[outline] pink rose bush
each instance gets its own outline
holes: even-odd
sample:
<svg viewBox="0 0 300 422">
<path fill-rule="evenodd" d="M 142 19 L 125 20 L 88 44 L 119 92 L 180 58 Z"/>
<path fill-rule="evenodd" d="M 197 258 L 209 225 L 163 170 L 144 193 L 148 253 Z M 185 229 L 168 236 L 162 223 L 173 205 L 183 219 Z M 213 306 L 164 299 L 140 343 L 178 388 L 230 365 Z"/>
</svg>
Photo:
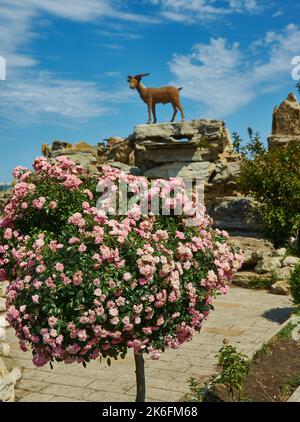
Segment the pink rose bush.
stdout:
<svg viewBox="0 0 300 422">
<path fill-rule="evenodd" d="M 52 161 L 38 157 L 33 164 L 34 172 L 19 166 L 13 173 L 18 180 L 0 221 L 0 280 L 10 279 L 7 298 L 8 320 L 15 329 L 23 351 L 31 346 L 35 365 L 40 366 L 53 361 L 85 363 L 98 357 L 111 358 L 124 357 L 128 349 L 149 354 L 155 359 L 168 347 L 177 348 L 184 342 L 191 340 L 213 308 L 212 301 L 216 295 L 226 293 L 233 275 L 241 266 L 243 257 L 226 242 L 227 234 L 211 227 L 212 222 L 202 207 L 195 207 L 192 200 L 187 201 L 182 179 L 157 180 L 151 185 L 146 178 L 126 174 L 119 170 L 104 165 L 100 176 L 84 174 L 83 168 L 64 157 L 59 157 Z M 124 204 L 124 196 L 119 187 L 120 179 L 132 197 L 147 187 L 147 200 L 158 196 L 161 207 L 168 204 L 173 211 L 170 216 L 145 214 L 139 204 L 133 204 L 124 214 L 113 214 L 112 196 Z M 188 225 L 186 215 L 176 215 L 176 207 L 183 204 L 198 224 Z M 107 183 L 113 183 L 112 195 L 105 195 Z M 98 205 L 97 201 L 102 195 L 96 191 L 97 184 L 105 190 Z"/>
</svg>

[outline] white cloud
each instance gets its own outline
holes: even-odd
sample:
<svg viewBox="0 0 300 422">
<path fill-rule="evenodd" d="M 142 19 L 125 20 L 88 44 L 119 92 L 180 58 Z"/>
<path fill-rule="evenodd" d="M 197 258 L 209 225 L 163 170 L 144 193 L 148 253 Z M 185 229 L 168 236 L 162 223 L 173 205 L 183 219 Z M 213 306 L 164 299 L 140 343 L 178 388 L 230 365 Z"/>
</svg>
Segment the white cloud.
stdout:
<svg viewBox="0 0 300 422">
<path fill-rule="evenodd" d="M 21 47 L 30 41 L 37 33 L 31 29 L 45 13 L 49 15 L 80 22 L 95 22 L 100 19 L 111 18 L 115 20 L 124 20 L 132 22 L 147 23 L 156 23 L 158 20 L 150 16 L 146 16 L 138 14 L 125 12 L 120 8 L 122 4 L 117 0 L 25 0 L 0 0 L 0 42 L 1 54 L 5 55 L 13 54 L 20 67 L 22 60 L 25 67 L 35 63 L 32 61 L 26 61 L 23 54 L 18 51 Z M 12 66 L 15 62 L 10 62 Z"/>
<path fill-rule="evenodd" d="M 113 105 L 117 104 L 129 99 L 130 93 L 128 89 L 109 91 L 100 89 L 96 83 L 83 81 L 58 79 L 53 75 L 46 72 L 40 72 L 33 81 L 28 80 L 15 82 L 6 81 L 6 89 L 0 91 L 0 112 L 2 117 L 8 120 L 14 120 L 16 115 L 19 116 L 23 115 L 27 116 L 28 120 L 41 121 L 46 117 L 59 116 L 67 119 L 80 120 L 85 120 L 112 112 Z"/>
<path fill-rule="evenodd" d="M 261 4 L 258 4 L 257 0 L 181 0 L 149 0 L 150 3 L 154 5 L 160 6 L 162 15 L 166 18 L 174 21 L 191 23 L 197 21 L 208 21 L 219 18 L 221 16 L 238 13 L 252 14 L 261 12 L 263 8 Z"/>
<path fill-rule="evenodd" d="M 194 101 L 200 105 L 203 112 L 209 117 L 224 117 L 236 111 L 250 102 L 262 93 L 275 92 L 286 84 L 291 72 L 291 58 L 299 53 L 300 37 L 300 27 L 290 23 L 283 31 L 276 33 L 268 32 L 263 40 L 258 40 L 254 43 L 256 49 L 260 48 L 261 57 L 264 57 L 259 61 L 251 61 L 253 53 L 253 45 L 247 50 L 242 52 L 238 43 L 230 44 L 224 38 L 211 39 L 209 44 L 195 44 L 190 53 L 183 55 L 174 55 L 169 64 L 170 70 L 176 78 L 172 83 L 183 87 L 182 95 Z"/>
<path fill-rule="evenodd" d="M 129 40 L 135 40 L 143 38 L 144 37 L 140 34 L 133 33 L 124 31 L 118 31 L 120 32 L 113 31 L 101 30 L 99 33 L 101 36 L 111 38 Z"/>
<path fill-rule="evenodd" d="M 39 72 L 33 68 L 39 62 L 27 52 L 24 53 L 34 38 L 39 36 L 38 31 L 45 17 L 56 17 L 81 22 L 96 22 L 102 19 L 112 18 L 114 20 L 144 23 L 153 23 L 158 21 L 150 16 L 144 16 L 122 10 L 122 2 L 117 0 L 5 0 L 0 0 L 0 55 L 5 57 L 7 64 L 7 81 L 1 86 L 0 97 L 0 108 L 2 117 L 14 121 L 19 118 L 26 122 L 26 115 L 30 119 L 41 119 L 45 116 L 54 116 L 69 119 L 85 119 L 105 114 L 112 111 L 113 105 L 119 102 L 126 101 L 128 95 L 127 90 L 120 91 L 116 88 L 111 92 L 99 88 L 96 83 L 81 81 L 62 79 L 55 74 L 47 72 Z M 115 49 L 120 47 L 115 43 L 108 43 L 106 47 Z M 123 34 L 119 34 L 127 38 L 134 37 L 129 32 Z"/>
</svg>

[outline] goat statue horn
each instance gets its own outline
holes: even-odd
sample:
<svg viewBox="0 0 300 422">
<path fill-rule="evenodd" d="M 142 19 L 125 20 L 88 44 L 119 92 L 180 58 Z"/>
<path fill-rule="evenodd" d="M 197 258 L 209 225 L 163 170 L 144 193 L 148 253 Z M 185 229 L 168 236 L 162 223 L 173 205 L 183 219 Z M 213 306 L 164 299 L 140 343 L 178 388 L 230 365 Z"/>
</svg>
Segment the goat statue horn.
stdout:
<svg viewBox="0 0 300 422">
<path fill-rule="evenodd" d="M 129 75 L 127 77 L 128 82 L 129 81 L 134 78 L 132 77 L 134 76 Z"/>
<path fill-rule="evenodd" d="M 143 73 L 145 74 L 140 74 L 136 75 L 136 77 L 140 77 L 140 78 L 150 75 L 150 73 Z"/>
</svg>

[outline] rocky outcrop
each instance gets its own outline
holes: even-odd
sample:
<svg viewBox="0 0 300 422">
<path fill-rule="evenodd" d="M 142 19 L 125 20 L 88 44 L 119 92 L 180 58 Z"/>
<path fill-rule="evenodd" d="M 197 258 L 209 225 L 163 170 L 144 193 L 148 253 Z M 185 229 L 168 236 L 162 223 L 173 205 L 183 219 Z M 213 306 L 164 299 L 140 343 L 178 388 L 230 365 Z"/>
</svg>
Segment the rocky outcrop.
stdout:
<svg viewBox="0 0 300 422">
<path fill-rule="evenodd" d="M 284 280 L 280 280 L 271 285 L 270 292 L 277 295 L 288 295 L 290 292 L 289 285 L 288 281 Z"/>
<path fill-rule="evenodd" d="M 213 172 L 215 168 L 215 164 L 208 161 L 201 161 L 197 162 L 180 162 L 166 163 L 161 165 L 147 170 L 143 172 L 143 175 L 150 178 L 161 178 L 180 177 L 186 180 L 199 180 L 202 182 L 207 182 Z"/>
<path fill-rule="evenodd" d="M 238 271 L 234 276 L 233 280 L 233 284 L 240 287 L 249 288 L 264 288 L 269 285 L 271 284 L 272 274 L 270 273 L 263 274 L 259 275 L 253 271 L 250 271 L 245 270 L 241 271 Z"/>
<path fill-rule="evenodd" d="M 228 240 L 233 246 L 237 247 L 243 252 L 244 262 L 242 269 L 234 275 L 233 284 L 243 287 L 250 288 L 270 288 L 270 292 L 276 294 L 289 294 L 289 279 L 295 266 L 299 263 L 299 258 L 292 256 L 285 256 L 286 252 L 285 248 L 278 249 L 276 250 L 271 242 L 265 239 L 240 236 L 234 236 Z"/>
<path fill-rule="evenodd" d="M 193 120 L 188 122 L 141 125 L 136 126 L 133 133 L 129 138 L 134 142 L 135 154 L 135 164 L 144 171 L 166 163 L 176 163 L 181 162 L 186 163 L 215 161 L 226 148 L 231 148 L 231 142 L 229 133 L 223 121 L 211 120 Z"/>
<path fill-rule="evenodd" d="M 285 145 L 289 142 L 294 140 L 300 142 L 300 105 L 296 97 L 293 93 L 290 93 L 286 99 L 279 106 L 275 108 L 273 112 L 272 129 L 272 133 L 268 140 L 269 148 L 272 149 Z"/>
<path fill-rule="evenodd" d="M 268 240 L 250 237 L 235 236 L 230 238 L 230 243 L 234 246 L 238 248 L 243 252 L 244 256 L 244 267 L 252 267 L 256 265 L 260 261 L 266 258 L 271 256 L 275 253 L 275 249 L 272 243 Z"/>
<path fill-rule="evenodd" d="M 173 138 L 179 140 L 186 139 L 199 142 L 206 142 L 209 144 L 214 144 L 220 148 L 220 152 L 225 149 L 226 146 L 230 144 L 230 137 L 223 121 L 217 120 L 198 119 L 184 122 L 178 122 L 162 123 L 146 125 L 140 125 L 136 126 L 132 135 L 131 138 L 138 142 L 140 141 L 151 140 L 155 141 L 162 140 L 169 138 Z"/>
<path fill-rule="evenodd" d="M 293 256 L 286 256 L 283 261 L 283 263 L 282 261 L 283 266 L 295 266 L 300 262 L 300 258 Z"/>
<path fill-rule="evenodd" d="M 50 158 L 54 158 L 62 155 L 66 156 L 70 159 L 83 166 L 87 172 L 92 173 L 98 172 L 98 152 L 97 147 L 89 145 L 85 142 L 80 142 L 73 144 L 67 142 L 61 141 L 55 141 L 50 145 L 42 144 L 42 152 L 44 156 Z"/>
<path fill-rule="evenodd" d="M 258 235 L 259 231 L 259 219 L 256 206 L 256 202 L 250 197 L 235 196 L 231 197 L 225 197 L 220 196 L 209 200 L 207 204 L 207 210 L 209 215 L 213 218 L 215 227 L 226 230 L 232 235 L 254 237 Z"/>
<path fill-rule="evenodd" d="M 277 257 L 268 257 L 270 258 L 265 258 L 258 262 L 254 269 L 256 273 L 261 274 L 267 273 L 270 272 L 274 272 L 278 269 L 281 268 L 282 260 L 281 258 Z"/>
<path fill-rule="evenodd" d="M 108 146 L 105 151 L 102 148 L 103 154 L 98 153 L 98 158 L 100 163 L 107 162 L 117 162 L 133 166 L 135 165 L 134 146 L 132 141 L 128 139 L 118 138 L 109 138 L 108 142 Z M 98 144 L 98 152 L 103 146 L 100 144 Z"/>
</svg>

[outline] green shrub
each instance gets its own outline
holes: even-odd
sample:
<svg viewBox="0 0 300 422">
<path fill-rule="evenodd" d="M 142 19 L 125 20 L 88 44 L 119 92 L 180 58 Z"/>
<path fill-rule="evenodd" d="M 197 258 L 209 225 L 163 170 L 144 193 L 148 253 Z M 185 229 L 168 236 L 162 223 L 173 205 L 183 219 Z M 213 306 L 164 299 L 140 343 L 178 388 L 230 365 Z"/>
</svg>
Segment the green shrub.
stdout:
<svg viewBox="0 0 300 422">
<path fill-rule="evenodd" d="M 219 386 L 225 387 L 232 400 L 240 401 L 241 399 L 242 387 L 250 368 L 250 359 L 245 355 L 238 352 L 236 348 L 230 345 L 225 338 L 223 341 L 224 346 L 219 351 L 218 356 L 218 366 L 220 369 L 220 373 L 213 375 L 208 383 L 205 383 L 202 388 L 195 379 L 191 378 L 189 381 L 191 393 L 191 401 L 204 401 L 212 399 L 216 402 L 218 397 L 216 388 Z"/>
<path fill-rule="evenodd" d="M 259 208 L 261 219 L 262 230 L 265 234 L 274 239 L 277 245 L 283 244 L 292 236 L 299 238 L 300 216 L 300 143 L 292 142 L 284 147 L 273 150 L 268 152 L 262 151 L 255 155 L 253 160 L 245 158 L 241 168 L 241 172 L 238 183 L 244 193 L 252 195 L 260 203 Z"/>
<path fill-rule="evenodd" d="M 290 278 L 290 291 L 292 296 L 295 303 L 295 304 L 299 304 L 300 302 L 300 265 L 297 265 L 294 270 Z"/>
<path fill-rule="evenodd" d="M 248 137 L 249 139 L 247 143 L 241 138 L 239 134 L 235 130 L 232 134 L 233 142 L 233 148 L 235 152 L 239 153 L 245 157 L 253 159 L 258 155 L 265 152 L 266 150 L 261 140 L 260 132 L 254 132 L 252 128 L 248 127 L 247 129 Z"/>
</svg>

